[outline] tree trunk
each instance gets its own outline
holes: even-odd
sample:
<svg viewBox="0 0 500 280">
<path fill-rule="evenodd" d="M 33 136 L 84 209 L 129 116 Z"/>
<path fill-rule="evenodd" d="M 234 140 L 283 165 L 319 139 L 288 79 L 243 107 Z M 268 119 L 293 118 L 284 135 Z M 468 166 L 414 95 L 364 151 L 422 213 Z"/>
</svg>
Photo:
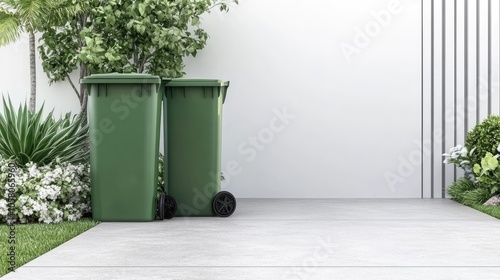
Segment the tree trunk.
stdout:
<svg viewBox="0 0 500 280">
<path fill-rule="evenodd" d="M 80 117 L 81 115 L 83 118 L 82 126 L 86 125 L 87 123 L 87 109 L 88 97 L 87 90 L 85 89 L 83 89 L 83 101 L 81 105 Z"/>
<path fill-rule="evenodd" d="M 80 94 L 79 96 L 81 108 L 79 115 L 79 116 L 83 118 L 83 120 L 81 126 L 83 127 L 88 124 L 87 112 L 88 94 L 87 90 L 86 85 L 82 84 L 80 84 Z M 88 75 L 88 70 L 86 66 L 82 63 L 80 65 L 80 80 L 84 78 Z M 90 138 L 88 135 L 83 148 L 85 152 L 90 152 Z"/>
<path fill-rule="evenodd" d="M 30 64 L 30 93 L 29 106 L 29 110 L 34 113 L 36 110 L 36 52 L 35 37 L 34 32 L 29 31 L 29 42 Z"/>
<path fill-rule="evenodd" d="M 87 90 L 85 85 L 81 84 L 80 87 L 80 101 L 81 109 L 79 114 L 83 119 L 82 126 L 85 126 L 87 123 L 87 111 L 88 95 Z M 81 79 L 85 78 L 88 74 L 88 72 L 87 68 L 84 64 L 80 64 L 80 79 Z"/>
</svg>

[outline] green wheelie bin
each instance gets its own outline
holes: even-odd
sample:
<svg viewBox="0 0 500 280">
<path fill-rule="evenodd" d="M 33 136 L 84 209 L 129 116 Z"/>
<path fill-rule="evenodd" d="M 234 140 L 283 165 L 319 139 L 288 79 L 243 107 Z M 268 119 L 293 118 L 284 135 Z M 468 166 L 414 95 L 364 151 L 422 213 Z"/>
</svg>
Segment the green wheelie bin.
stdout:
<svg viewBox="0 0 500 280">
<path fill-rule="evenodd" d="M 161 81 L 159 77 L 146 74 L 113 74 L 97 74 L 86 77 L 81 82 L 86 85 L 89 93 L 88 108 L 90 141 L 91 187 L 92 215 L 94 220 L 103 221 L 152 221 L 158 216 L 163 219 L 164 208 L 162 198 L 157 199 L 159 142 L 161 114 L 161 98 L 160 87 Z"/>
<path fill-rule="evenodd" d="M 228 217 L 236 210 L 236 199 L 232 194 L 226 191 L 220 191 L 221 179 L 221 135 L 222 107 L 226 97 L 229 82 L 217 80 L 199 79 L 164 79 L 162 85 L 163 94 L 164 122 L 165 168 L 164 168 L 166 200 L 170 210 L 166 215 L 171 217 L 176 212 L 178 216 L 213 216 Z M 178 208 L 174 209 L 171 200 L 177 203 Z"/>
</svg>

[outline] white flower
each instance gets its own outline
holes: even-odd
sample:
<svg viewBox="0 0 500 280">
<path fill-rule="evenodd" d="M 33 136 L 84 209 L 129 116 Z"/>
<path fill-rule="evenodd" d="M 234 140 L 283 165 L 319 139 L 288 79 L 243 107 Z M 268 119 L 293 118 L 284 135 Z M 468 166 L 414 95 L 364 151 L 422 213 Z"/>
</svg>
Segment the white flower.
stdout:
<svg viewBox="0 0 500 280">
<path fill-rule="evenodd" d="M 18 200 L 21 204 L 22 205 L 26 204 L 26 202 L 31 198 L 28 196 L 23 194 L 22 196 L 21 194 Z"/>
<path fill-rule="evenodd" d="M 54 179 L 54 175 L 52 171 L 51 173 L 50 171 L 46 173 L 44 177 L 44 179 L 48 181 L 52 181 Z"/>
<path fill-rule="evenodd" d="M 466 156 L 467 156 L 468 151 L 466 147 L 463 147 L 460 152 L 461 156 L 465 157 Z"/>
<path fill-rule="evenodd" d="M 22 214 L 26 216 L 29 216 L 33 214 L 33 210 L 25 206 L 22 206 L 21 211 Z"/>
<path fill-rule="evenodd" d="M 9 210 L 7 205 L 7 201 L 5 199 L 1 199 L 0 202 L 0 216 L 7 216 L 8 214 L 8 210 Z"/>
<path fill-rule="evenodd" d="M 52 182 L 53 181 L 45 178 L 44 177 L 41 181 L 43 185 L 47 186 L 51 184 Z"/>
<path fill-rule="evenodd" d="M 46 212 L 48 208 L 48 205 L 46 203 L 42 203 L 39 201 L 35 201 L 32 205 L 34 211 L 37 212 Z"/>
<path fill-rule="evenodd" d="M 28 172 L 29 170 L 29 176 L 33 178 L 38 178 L 40 176 L 41 172 L 38 170 L 36 165 L 31 165 L 33 166 L 29 167 Z"/>
<path fill-rule="evenodd" d="M 22 219 L 17 218 L 14 222 L 22 222 L 24 223 L 33 218 L 44 223 L 55 223 L 67 220 L 77 220 L 90 211 L 90 202 L 88 198 L 83 198 L 82 195 L 90 196 L 90 189 L 89 164 L 80 164 L 76 165 L 65 162 L 61 162 L 56 165 L 48 165 L 38 166 L 31 162 L 22 167 L 16 169 L 16 178 L 15 178 L 17 202 L 16 211 L 23 214 L 26 217 Z M 0 200 L 0 217 L 5 217 L 8 213 L 8 207 L 6 199 L 9 187 L 6 176 L 0 178 L 0 190 L 3 186 L 3 192 L 4 196 Z M 8 162 L 0 160 L 0 170 L 8 171 Z M 58 200 L 63 193 L 67 198 L 68 204 L 62 204 Z M 64 217 L 64 212 L 68 213 L 68 216 Z"/>
</svg>

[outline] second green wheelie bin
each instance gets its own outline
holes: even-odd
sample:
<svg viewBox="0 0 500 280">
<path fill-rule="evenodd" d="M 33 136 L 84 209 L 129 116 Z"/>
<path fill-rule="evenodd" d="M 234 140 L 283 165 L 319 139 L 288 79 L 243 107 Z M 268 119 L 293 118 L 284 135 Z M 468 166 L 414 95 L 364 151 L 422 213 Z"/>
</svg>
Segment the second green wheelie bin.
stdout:
<svg viewBox="0 0 500 280">
<path fill-rule="evenodd" d="M 81 82 L 87 85 L 89 96 L 88 111 L 90 136 L 91 188 L 92 213 L 93 219 L 100 221 L 153 221 L 157 215 L 157 200 L 159 140 L 160 132 L 161 110 L 160 77 L 144 74 L 97 74 L 86 77 Z"/>
<path fill-rule="evenodd" d="M 177 216 L 213 216 L 228 217 L 235 211 L 236 201 L 233 195 L 226 191 L 220 191 L 221 179 L 221 135 L 222 107 L 226 97 L 229 82 L 219 80 L 203 79 L 164 79 L 162 84 L 164 107 L 164 118 L 165 170 L 165 191 L 168 195 L 166 201 L 177 201 Z"/>
</svg>

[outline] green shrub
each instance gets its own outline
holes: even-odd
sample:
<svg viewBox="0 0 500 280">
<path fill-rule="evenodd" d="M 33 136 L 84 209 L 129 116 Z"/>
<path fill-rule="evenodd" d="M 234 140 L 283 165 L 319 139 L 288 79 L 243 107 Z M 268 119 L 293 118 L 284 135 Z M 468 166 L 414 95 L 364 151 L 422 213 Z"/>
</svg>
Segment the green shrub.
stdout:
<svg viewBox="0 0 500 280">
<path fill-rule="evenodd" d="M 83 150 L 88 134 L 88 126 L 81 128 L 82 118 L 72 117 L 69 113 L 59 120 L 55 120 L 53 116 L 53 112 L 50 112 L 46 118 L 42 118 L 43 106 L 38 112 L 34 113 L 29 111 L 26 104 L 19 106 L 17 113 L 9 98 L 8 103 L 3 98 L 3 111 L 0 115 L 0 155 L 4 158 L 9 159 L 13 159 L 19 166 L 23 166 L 30 162 L 43 165 L 49 164 L 57 159 L 61 162 L 78 163 L 84 161 L 87 157 L 88 153 Z"/>
<path fill-rule="evenodd" d="M 467 134 L 465 147 L 459 146 L 452 148 L 449 153 L 443 155 L 445 158 L 444 163 L 450 163 L 462 168 L 465 172 L 465 178 L 460 179 L 449 187 L 448 194 L 457 201 L 467 205 L 480 205 L 496 194 L 500 193 L 500 165 L 498 160 L 500 149 L 500 116 L 490 116 L 485 120 L 479 124 Z"/>
<path fill-rule="evenodd" d="M 473 168 L 474 174 L 476 175 L 476 179 L 481 187 L 488 190 L 491 196 L 496 195 L 500 190 L 500 166 L 498 160 L 498 155 L 494 156 L 494 155 L 488 152 L 481 160 L 481 164 L 475 164 Z"/>
<path fill-rule="evenodd" d="M 476 188 L 476 189 L 465 192 L 463 195 L 462 203 L 469 206 L 474 205 L 481 205 L 485 202 L 490 198 L 491 198 L 491 195 L 489 190 L 485 188 Z"/>
<path fill-rule="evenodd" d="M 160 194 L 164 193 L 164 156 L 160 153 L 159 157 L 158 172 L 158 180 L 157 193 L 158 198 Z"/>
<path fill-rule="evenodd" d="M 31 163 L 12 169 L 9 165 L 13 161 L 0 158 L 0 209 L 0 222 L 6 222 L 8 213 L 12 206 L 10 198 L 5 195 L 8 191 L 9 185 L 8 186 L 9 174 L 14 177 L 15 186 L 14 211 L 16 217 L 15 220 L 19 223 L 39 222 L 50 223 L 57 223 L 63 221 L 74 221 L 79 219 L 86 214 L 90 212 L 90 186 L 89 165 L 85 163 L 74 164 L 67 162 L 53 162 L 47 165 L 39 165 Z M 15 221 L 10 216 L 9 214 L 9 221 Z"/>
<path fill-rule="evenodd" d="M 476 148 L 475 152 L 470 156 L 472 162 L 472 166 L 475 164 L 479 164 L 481 160 L 488 152 L 493 154 L 497 154 L 497 149 L 500 143 L 500 116 L 491 115 L 481 123 L 477 125 L 467 134 L 466 138 L 465 145 L 469 151 Z"/>
<path fill-rule="evenodd" d="M 475 185 L 470 179 L 466 178 L 461 178 L 455 182 L 451 185 L 449 187 L 447 191 L 450 196 L 455 200 L 461 203 L 463 203 L 465 193 L 473 190 L 477 187 Z"/>
</svg>

